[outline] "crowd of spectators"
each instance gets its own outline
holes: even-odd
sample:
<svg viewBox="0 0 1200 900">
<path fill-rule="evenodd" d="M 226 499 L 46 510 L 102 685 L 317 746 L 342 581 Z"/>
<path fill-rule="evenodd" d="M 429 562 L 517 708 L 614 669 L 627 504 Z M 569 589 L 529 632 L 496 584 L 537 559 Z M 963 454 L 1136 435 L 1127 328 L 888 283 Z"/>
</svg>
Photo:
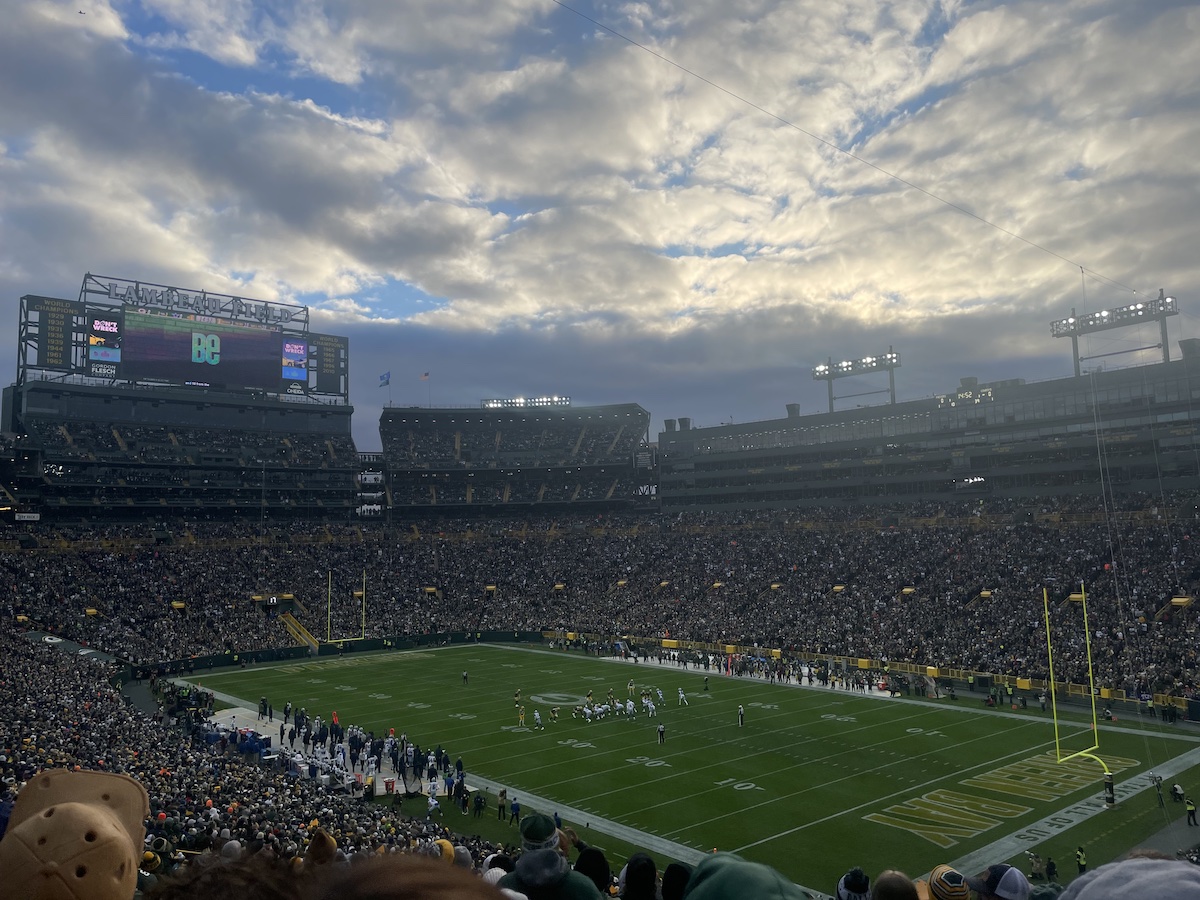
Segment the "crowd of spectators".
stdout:
<svg viewBox="0 0 1200 900">
<path fill-rule="evenodd" d="M 289 433 L 151 425 L 116 424 L 88 421 L 65 421 L 32 418 L 27 423 L 29 443 L 44 452 L 44 459 L 50 462 L 66 459 L 135 463 L 166 463 L 193 464 L 205 460 L 223 460 L 243 466 L 274 465 L 309 467 L 357 467 L 357 453 L 349 435 Z"/>
<path fill-rule="evenodd" d="M 59 503 L 70 506 L 107 505 L 204 506 L 342 507 L 348 511 L 353 508 L 358 457 L 349 435 L 291 433 L 149 425 L 32 419 L 28 422 L 29 434 L 18 444 L 40 450 L 40 478 L 26 471 L 10 487 L 18 502 L 34 505 Z"/>
<path fill-rule="evenodd" d="M 1200 541 L 1192 540 L 1194 497 L 1152 498 L 1126 498 L 1108 511 L 1079 498 L 1026 505 L 1013 501 L 889 509 L 797 511 L 533 520 L 487 520 L 341 525 L 295 522 L 285 528 L 248 523 L 176 522 L 171 543 L 157 542 L 158 528 L 123 533 L 119 545 L 105 538 L 110 526 L 34 532 L 43 547 L 0 552 L 0 569 L 11 585 L 5 611 L 136 662 L 214 653 L 284 646 L 292 641 L 278 622 L 257 612 L 248 598 L 264 592 L 291 592 L 310 613 L 309 629 L 324 637 L 330 574 L 334 638 L 361 635 L 362 601 L 354 596 L 365 574 L 368 638 L 483 631 L 563 631 L 778 647 L 799 657 L 834 656 L 888 660 L 1034 678 L 1048 676 L 1042 590 L 1049 593 L 1057 679 L 1084 683 L 1088 672 L 1081 604 L 1066 599 L 1085 587 L 1097 683 L 1136 694 L 1161 692 L 1196 695 L 1199 604 L 1185 605 L 1200 587 Z"/>
<path fill-rule="evenodd" d="M 519 467 L 541 466 L 546 467 L 585 466 L 628 461 L 645 434 L 649 416 L 642 411 L 636 416 L 623 406 L 609 417 L 590 410 L 586 417 L 558 414 L 535 416 L 516 413 L 447 414 L 448 423 L 409 422 L 384 418 L 380 430 L 384 454 L 392 470 Z"/>
<path fill-rule="evenodd" d="M 510 472 L 432 473 L 420 471 L 394 474 L 390 493 L 395 507 L 523 505 L 633 499 L 637 488 L 632 479 L 619 477 L 616 469 L 575 467 L 563 469 L 549 469 L 537 468 Z"/>
</svg>

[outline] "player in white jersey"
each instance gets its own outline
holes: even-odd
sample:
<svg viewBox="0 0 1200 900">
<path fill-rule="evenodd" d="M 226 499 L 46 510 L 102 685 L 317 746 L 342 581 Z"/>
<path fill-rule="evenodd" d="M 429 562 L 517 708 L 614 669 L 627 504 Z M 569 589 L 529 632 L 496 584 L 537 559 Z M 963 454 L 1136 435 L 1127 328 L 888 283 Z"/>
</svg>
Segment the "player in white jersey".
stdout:
<svg viewBox="0 0 1200 900">
<path fill-rule="evenodd" d="M 664 703 L 664 696 L 660 687 L 655 689 L 658 699 L 659 703 Z"/>
<path fill-rule="evenodd" d="M 656 707 L 653 701 L 647 701 L 647 717 L 657 717 Z"/>
<path fill-rule="evenodd" d="M 678 690 L 678 705 L 690 705 L 687 700 L 686 696 L 681 686 Z"/>
<path fill-rule="evenodd" d="M 634 703 L 632 699 L 628 699 L 625 704 L 625 712 L 626 716 L 632 719 L 635 715 L 635 710 Z"/>
<path fill-rule="evenodd" d="M 538 730 L 544 729 L 541 716 L 540 711 L 535 709 L 534 714 L 534 728 Z"/>
</svg>

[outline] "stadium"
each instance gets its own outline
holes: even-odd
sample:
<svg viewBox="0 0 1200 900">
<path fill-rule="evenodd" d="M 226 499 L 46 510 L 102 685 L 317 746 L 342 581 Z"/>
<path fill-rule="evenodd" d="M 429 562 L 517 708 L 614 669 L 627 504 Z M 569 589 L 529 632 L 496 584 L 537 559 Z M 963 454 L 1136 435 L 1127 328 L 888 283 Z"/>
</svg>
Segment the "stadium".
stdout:
<svg viewBox="0 0 1200 900">
<path fill-rule="evenodd" d="M 575 843 L 600 850 L 614 873 L 641 851 L 659 867 L 699 865 L 717 849 L 772 867 L 810 897 L 830 896 L 851 871 L 930 873 L 944 863 L 970 875 L 1002 862 L 1045 880 L 1049 858 L 1068 882 L 1082 853 L 1096 865 L 1138 849 L 1191 851 L 1181 816 L 1200 786 L 1197 633 L 1200 341 L 1150 366 L 1082 373 L 1044 383 L 963 381 L 937 397 L 866 407 L 835 409 L 834 376 L 893 374 L 899 354 L 816 366 L 812 377 L 829 382 L 828 412 L 699 429 L 680 415 L 652 440 L 650 413 L 633 398 L 580 407 L 563 397 L 482 398 L 476 407 L 386 407 L 378 424 L 381 451 L 359 452 L 351 436 L 349 339 L 310 331 L 307 308 L 87 274 L 77 299 L 21 297 L 16 380 L 3 393 L 0 556 L 6 576 L 1 824 L 20 819 L 16 789 L 57 768 L 132 775 L 147 791 L 141 887 L 204 868 L 196 860 L 269 851 L 273 859 L 315 859 L 324 840 L 344 857 L 391 852 L 516 855 L 532 812 L 558 817 Z M 1175 314 L 1171 297 L 1151 317 Z"/>
</svg>

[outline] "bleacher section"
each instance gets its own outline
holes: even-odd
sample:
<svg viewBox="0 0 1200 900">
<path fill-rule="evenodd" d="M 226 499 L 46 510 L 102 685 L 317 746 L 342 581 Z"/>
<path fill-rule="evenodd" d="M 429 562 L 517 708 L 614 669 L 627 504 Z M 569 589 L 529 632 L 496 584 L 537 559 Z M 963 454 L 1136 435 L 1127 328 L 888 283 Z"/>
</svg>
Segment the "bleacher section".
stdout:
<svg viewBox="0 0 1200 900">
<path fill-rule="evenodd" d="M 38 383 L 27 384 L 19 397 L 18 422 L 24 433 L 15 445 L 24 455 L 10 489 L 21 509 L 86 511 L 89 515 L 126 508 L 239 510 L 267 508 L 279 512 L 353 510 L 358 458 L 350 433 L 351 407 L 295 404 L 243 395 L 197 394 L 176 389 L 149 390 Z"/>
<path fill-rule="evenodd" d="M 381 417 L 380 430 L 393 508 L 479 508 L 564 505 L 629 505 L 644 495 L 650 472 L 634 465 L 635 451 L 645 446 L 650 414 L 635 403 L 609 406 L 543 409 L 386 409 Z"/>
</svg>

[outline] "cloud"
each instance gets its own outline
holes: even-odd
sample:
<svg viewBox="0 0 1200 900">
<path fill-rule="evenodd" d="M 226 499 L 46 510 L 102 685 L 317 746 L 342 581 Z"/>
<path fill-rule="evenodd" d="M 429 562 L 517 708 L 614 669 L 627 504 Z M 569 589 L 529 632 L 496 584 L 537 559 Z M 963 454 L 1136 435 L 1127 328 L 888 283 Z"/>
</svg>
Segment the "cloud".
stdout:
<svg viewBox="0 0 1200 900">
<path fill-rule="evenodd" d="M 207 0 L 197 3 L 186 0 L 140 0 L 145 10 L 162 21 L 165 27 L 145 35 L 143 41 L 149 47 L 157 49 L 172 49 L 181 48 L 203 54 L 221 63 L 238 66 L 251 66 L 258 62 L 266 41 L 263 30 L 267 23 L 267 13 L 249 0 Z"/>
<path fill-rule="evenodd" d="M 893 343 L 907 359 L 900 382 L 914 391 L 948 390 L 983 357 L 996 376 L 1064 374 L 1069 369 L 1045 324 L 1069 310 L 1125 303 L 1128 291 L 1183 290 L 1200 276 L 1194 248 L 1200 84 L 1198 12 L 1187 2 L 844 3 L 820 5 L 748 0 L 589 4 L 584 10 L 696 76 L 545 1 L 272 3 L 231 0 L 201 5 L 149 0 L 137 6 L 96 4 L 85 17 L 60 5 L 18 7 L 0 38 L 0 285 L 13 311 L 22 292 L 73 294 L 84 270 L 310 304 L 322 330 L 354 333 L 355 373 L 400 369 L 387 355 L 454 363 L 433 385 L 445 402 L 475 402 L 475 394 L 568 390 L 600 400 L 653 400 L 700 421 L 753 409 L 766 416 L 797 397 L 824 403 L 807 367 L 831 355 L 873 353 Z M 848 149 L 905 181 L 843 154 L 811 134 Z"/>
</svg>

